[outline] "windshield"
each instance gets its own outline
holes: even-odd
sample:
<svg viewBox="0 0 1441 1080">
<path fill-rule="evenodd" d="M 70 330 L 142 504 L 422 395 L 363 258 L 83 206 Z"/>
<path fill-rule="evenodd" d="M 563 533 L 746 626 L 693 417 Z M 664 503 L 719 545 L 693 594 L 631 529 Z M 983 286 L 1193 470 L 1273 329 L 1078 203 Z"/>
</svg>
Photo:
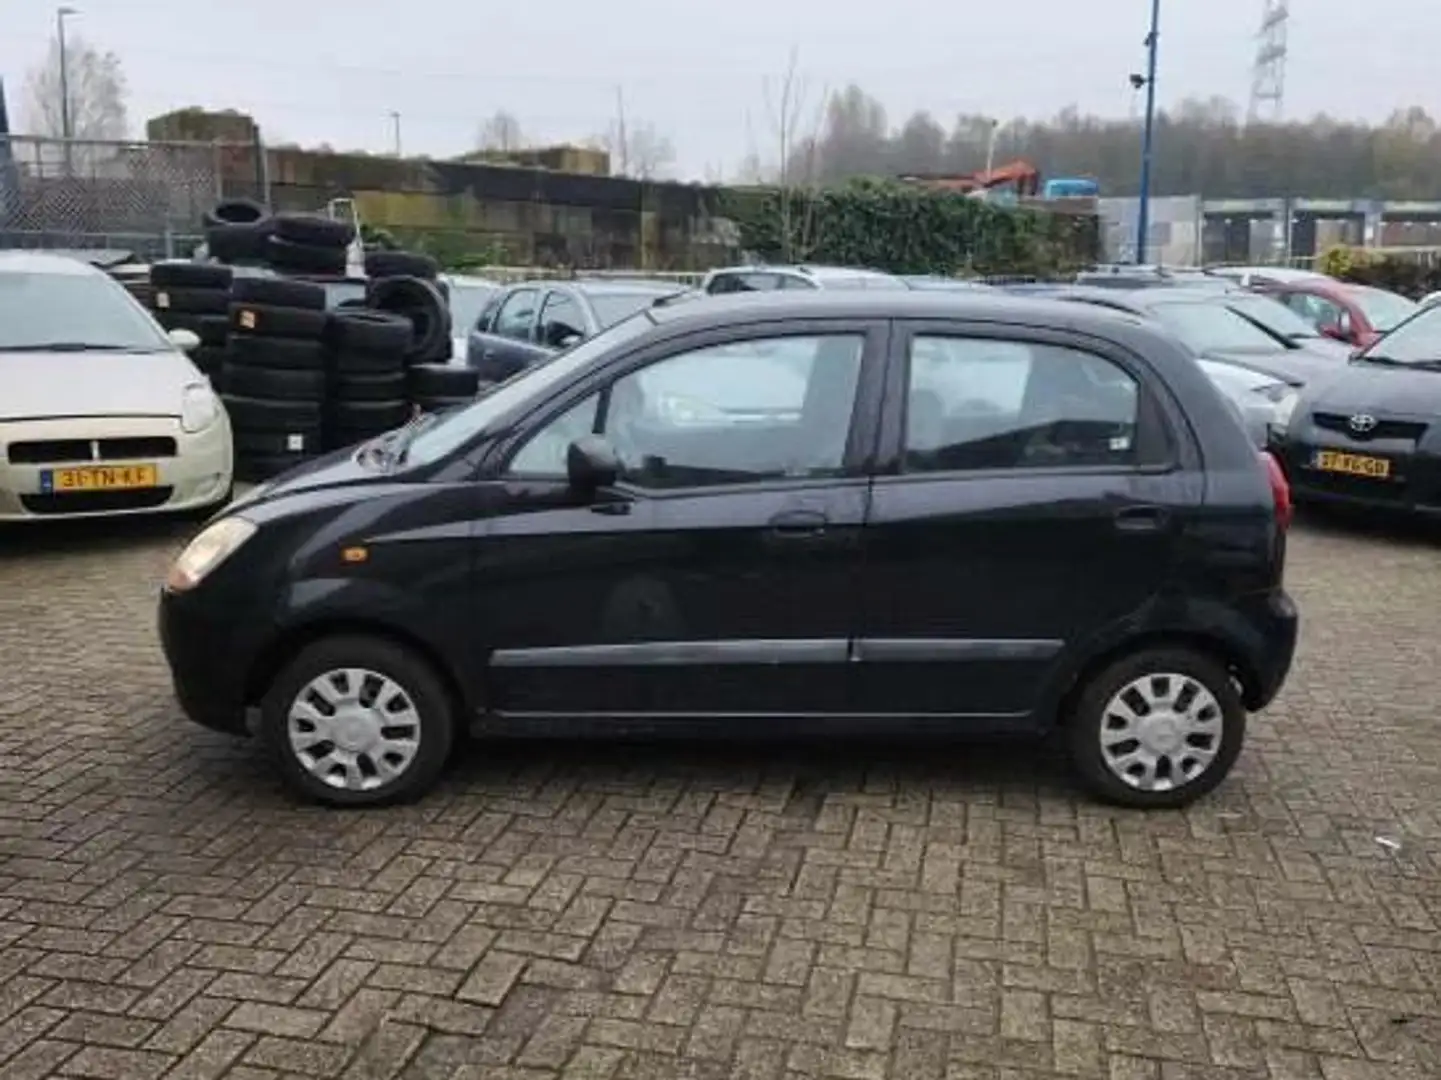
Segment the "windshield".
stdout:
<svg viewBox="0 0 1441 1080">
<path fill-rule="evenodd" d="M 1435 364 L 1441 361 L 1441 306 L 1421 308 L 1412 317 L 1395 328 L 1383 338 L 1359 355 L 1359 360 L 1380 359 L 1403 364 Z"/>
<path fill-rule="evenodd" d="M 527 368 L 471 404 L 440 415 L 427 426 L 418 430 L 406 450 L 406 461 L 425 463 L 438 460 L 469 442 L 501 417 L 540 399 L 572 377 L 597 357 L 656 326 L 647 311 L 639 313 L 555 356 Z"/>
<path fill-rule="evenodd" d="M 462 284 L 452 280 L 449 287 L 450 292 L 449 303 L 452 319 L 452 323 L 456 333 L 465 333 L 475 326 L 485 305 L 496 293 L 497 287 L 475 283 Z"/>
<path fill-rule="evenodd" d="M 122 351 L 157 352 L 174 349 L 163 332 L 122 286 L 106 276 L 95 274 L 37 273 L 22 271 L 0 271 L 0 350 L 15 351 L 65 346 Z"/>
<path fill-rule="evenodd" d="M 1320 337 L 1312 325 L 1286 305 L 1269 297 L 1258 295 L 1240 295 L 1226 298 L 1226 306 L 1246 317 L 1272 333 L 1288 339 Z"/>
<path fill-rule="evenodd" d="M 1153 315 L 1195 352 L 1202 353 L 1217 351 L 1281 352 L 1287 348 L 1272 335 L 1221 303 L 1166 302 L 1153 304 L 1150 309 Z"/>
<path fill-rule="evenodd" d="M 1366 287 L 1356 287 L 1351 290 L 1351 297 L 1377 332 L 1386 333 L 1395 328 L 1418 310 L 1419 305 L 1406 297 L 1383 290 Z"/>
<path fill-rule="evenodd" d="M 588 297 L 601 329 L 613 326 L 651 305 L 664 294 L 659 292 L 647 292 L 631 293 L 610 293 L 592 294 Z"/>
</svg>

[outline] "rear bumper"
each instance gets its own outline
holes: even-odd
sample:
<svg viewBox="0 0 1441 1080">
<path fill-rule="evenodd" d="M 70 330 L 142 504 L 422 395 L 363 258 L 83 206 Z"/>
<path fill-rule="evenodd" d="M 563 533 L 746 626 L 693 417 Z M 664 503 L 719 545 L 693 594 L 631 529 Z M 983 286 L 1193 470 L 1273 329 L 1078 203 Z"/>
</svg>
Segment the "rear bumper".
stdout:
<svg viewBox="0 0 1441 1080">
<path fill-rule="evenodd" d="M 1299 616 L 1295 603 L 1284 589 L 1279 588 L 1250 598 L 1243 604 L 1245 616 L 1255 632 L 1248 662 L 1250 678 L 1244 680 L 1243 702 L 1248 710 L 1254 712 L 1264 709 L 1274 700 L 1284 684 L 1293 662 L 1299 629 Z"/>
</svg>

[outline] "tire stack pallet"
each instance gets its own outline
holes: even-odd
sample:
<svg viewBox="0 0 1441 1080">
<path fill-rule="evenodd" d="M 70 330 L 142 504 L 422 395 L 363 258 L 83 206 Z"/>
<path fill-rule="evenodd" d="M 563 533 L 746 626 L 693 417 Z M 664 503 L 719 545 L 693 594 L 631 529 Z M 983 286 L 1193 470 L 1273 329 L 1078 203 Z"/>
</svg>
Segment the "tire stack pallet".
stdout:
<svg viewBox="0 0 1441 1080">
<path fill-rule="evenodd" d="M 346 274 L 349 245 L 355 240 L 355 227 L 352 222 L 337 220 L 323 215 L 300 213 L 277 213 L 272 219 L 272 234 L 266 239 L 266 263 L 280 273 L 322 276 L 342 276 Z"/>
<path fill-rule="evenodd" d="M 150 288 L 148 292 L 152 312 L 165 330 L 185 329 L 195 333 L 202 344 L 188 354 L 193 363 L 215 384 L 220 377 L 226 348 L 229 325 L 228 313 L 233 272 L 227 267 L 182 261 L 166 261 L 152 265 L 149 274 Z"/>
<path fill-rule="evenodd" d="M 322 430 L 323 408 L 327 395 L 326 353 L 323 341 L 328 324 L 325 290 L 319 285 L 284 279 L 240 277 L 233 282 L 229 312 L 230 331 L 221 392 L 233 427 L 237 479 L 249 481 L 266 480 L 319 454 L 323 448 Z"/>
<path fill-rule="evenodd" d="M 324 445 L 327 450 L 339 449 L 370 439 L 404 424 L 414 412 L 407 398 L 405 356 L 412 343 L 412 324 L 401 316 L 361 309 L 341 309 L 330 313 L 326 334 L 330 380 L 324 420 Z"/>
</svg>

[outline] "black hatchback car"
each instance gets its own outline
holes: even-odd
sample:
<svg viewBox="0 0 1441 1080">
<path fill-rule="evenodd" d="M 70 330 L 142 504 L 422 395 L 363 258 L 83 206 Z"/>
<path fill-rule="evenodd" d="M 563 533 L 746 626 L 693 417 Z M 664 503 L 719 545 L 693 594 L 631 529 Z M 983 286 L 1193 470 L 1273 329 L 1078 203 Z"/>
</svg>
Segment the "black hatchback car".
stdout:
<svg viewBox="0 0 1441 1080">
<path fill-rule="evenodd" d="M 298 791 L 333 804 L 375 804 L 421 793 L 437 778 L 459 734 L 635 732 L 837 734 L 865 730 L 1031 735 L 1062 725 L 1080 778 L 1100 797 L 1136 807 L 1182 806 L 1221 782 L 1240 752 L 1247 715 L 1275 696 L 1291 664 L 1298 617 L 1282 586 L 1289 504 L 1283 478 L 1179 343 L 1139 319 L 1078 305 L 989 294 L 905 292 L 773 293 L 649 308 L 460 408 L 311 464 L 251 493 L 205 527 L 175 561 L 159 602 L 160 632 L 182 706 L 196 722 L 231 733 L 258 732 Z"/>
</svg>

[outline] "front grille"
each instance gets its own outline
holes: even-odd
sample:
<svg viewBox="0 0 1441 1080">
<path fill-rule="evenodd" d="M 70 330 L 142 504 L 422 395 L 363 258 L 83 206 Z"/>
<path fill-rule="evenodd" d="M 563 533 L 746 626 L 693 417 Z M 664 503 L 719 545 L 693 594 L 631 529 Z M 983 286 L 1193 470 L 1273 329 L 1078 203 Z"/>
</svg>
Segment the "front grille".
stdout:
<svg viewBox="0 0 1441 1080">
<path fill-rule="evenodd" d="M 128 491 L 93 491 L 43 494 L 22 494 L 19 499 L 29 513 L 46 515 L 110 512 L 147 509 L 160 506 L 169 500 L 172 490 L 169 486 Z"/>
<path fill-rule="evenodd" d="M 17 464 L 73 463 L 174 457 L 176 453 L 176 442 L 174 438 L 162 436 L 106 437 L 98 440 L 75 439 L 23 441 L 10 444 L 7 451 L 8 461 Z"/>
<path fill-rule="evenodd" d="M 1313 414 L 1313 421 L 1318 428 L 1343 434 L 1353 441 L 1366 442 L 1381 439 L 1406 440 L 1416 442 L 1425 434 L 1428 425 L 1424 422 L 1387 419 L 1378 418 L 1377 426 L 1368 432 L 1358 433 L 1351 430 L 1349 423 L 1352 414 L 1318 413 Z"/>
</svg>

